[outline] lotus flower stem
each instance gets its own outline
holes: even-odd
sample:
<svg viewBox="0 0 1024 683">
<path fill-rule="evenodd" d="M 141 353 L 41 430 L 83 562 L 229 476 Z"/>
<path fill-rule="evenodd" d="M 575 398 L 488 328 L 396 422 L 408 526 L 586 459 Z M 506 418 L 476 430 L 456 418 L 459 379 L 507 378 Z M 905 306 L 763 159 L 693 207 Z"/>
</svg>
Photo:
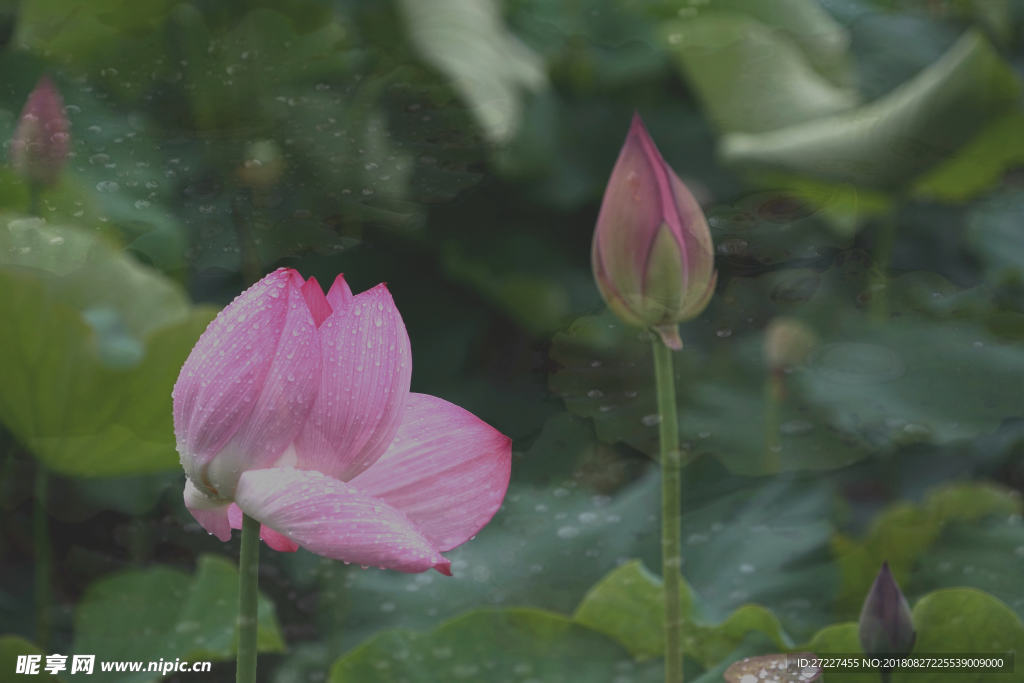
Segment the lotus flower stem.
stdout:
<svg viewBox="0 0 1024 683">
<path fill-rule="evenodd" d="M 780 416 L 783 397 L 783 379 L 781 373 L 773 370 L 766 376 L 763 390 L 764 404 L 764 442 L 765 450 L 764 471 L 770 474 L 777 473 L 781 466 Z"/>
<path fill-rule="evenodd" d="M 29 182 L 28 187 L 29 198 L 28 205 L 28 213 L 32 216 L 39 216 L 40 210 L 40 200 L 41 188 L 39 184 L 35 182 Z"/>
<path fill-rule="evenodd" d="M 36 630 L 36 644 L 45 650 L 49 644 L 51 625 L 51 600 L 52 553 L 47 520 L 48 479 L 47 472 L 42 466 L 38 466 L 35 477 L 33 519 L 35 586 Z"/>
<path fill-rule="evenodd" d="M 890 267 L 895 233 L 895 215 L 891 213 L 882 217 L 877 234 L 877 242 L 875 246 L 871 281 L 870 286 L 870 314 L 875 321 L 883 321 L 888 317 L 889 279 L 888 272 Z"/>
<path fill-rule="evenodd" d="M 258 625 L 257 608 L 257 598 L 260 522 L 245 514 L 242 523 L 241 544 L 239 562 L 239 593 L 238 632 L 236 683 L 256 683 L 257 650 L 257 629 Z"/>
<path fill-rule="evenodd" d="M 665 602 L 664 619 L 665 653 L 665 683 L 683 683 L 681 588 L 681 457 L 679 442 L 675 389 L 671 350 L 658 335 L 654 335 L 653 342 L 654 367 L 659 415 L 659 432 L 662 475 L 662 568 Z"/>
</svg>

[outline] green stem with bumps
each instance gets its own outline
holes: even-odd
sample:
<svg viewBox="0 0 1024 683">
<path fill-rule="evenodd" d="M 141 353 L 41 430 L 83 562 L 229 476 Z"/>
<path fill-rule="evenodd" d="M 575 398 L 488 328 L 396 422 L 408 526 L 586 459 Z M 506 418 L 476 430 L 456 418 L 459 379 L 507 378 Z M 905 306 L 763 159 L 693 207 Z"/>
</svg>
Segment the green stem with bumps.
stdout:
<svg viewBox="0 0 1024 683">
<path fill-rule="evenodd" d="M 34 488 L 33 521 L 34 555 L 34 598 L 36 614 L 36 644 L 44 650 L 48 647 L 51 633 L 51 611 L 52 553 L 47 515 L 48 483 L 48 474 L 41 465 L 37 465 Z"/>
<path fill-rule="evenodd" d="M 883 321 L 889 317 L 889 290 L 890 280 L 889 276 L 895 233 L 896 216 L 891 213 L 881 217 L 874 253 L 874 260 L 870 288 L 869 311 L 872 318 L 877 321 Z"/>
<path fill-rule="evenodd" d="M 239 561 L 239 607 L 237 625 L 238 634 L 236 683 L 256 683 L 257 650 L 257 628 L 258 624 L 257 599 L 260 522 L 244 514 L 243 520 Z"/>
<path fill-rule="evenodd" d="M 659 416 L 660 455 L 662 471 L 662 570 L 665 603 L 663 620 L 665 643 L 665 683 L 683 683 L 681 584 L 681 473 L 682 459 L 679 442 L 675 388 L 671 351 L 656 334 L 653 340 L 654 366 Z"/>
</svg>

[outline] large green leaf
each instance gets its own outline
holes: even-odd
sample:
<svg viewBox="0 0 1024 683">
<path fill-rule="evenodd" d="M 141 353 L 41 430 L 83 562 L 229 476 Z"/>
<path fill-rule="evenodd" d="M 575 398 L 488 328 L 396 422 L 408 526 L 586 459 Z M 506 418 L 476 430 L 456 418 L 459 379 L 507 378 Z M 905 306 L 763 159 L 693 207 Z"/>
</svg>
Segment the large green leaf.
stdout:
<svg viewBox="0 0 1024 683">
<path fill-rule="evenodd" d="M 1024 652 L 1024 624 L 1006 605 L 990 595 L 979 590 L 966 588 L 951 588 L 937 591 L 921 598 L 913 608 L 913 620 L 918 633 L 914 651 L 921 653 L 988 653 L 999 654 Z M 1018 681 L 1020 674 L 993 674 L 982 669 L 976 672 L 952 674 L 939 671 L 927 673 L 905 673 L 894 677 L 894 683 L 981 683 L 985 681 Z"/>
<path fill-rule="evenodd" d="M 49 681 L 53 682 L 66 680 L 56 675 L 50 674 L 45 671 L 46 653 L 31 642 L 19 636 L 13 635 L 1 635 L 0 640 L 0 670 L 7 676 L 14 678 L 19 655 L 40 655 L 39 673 L 28 678 L 21 676 L 16 677 L 24 680 L 43 681 Z M 70 658 L 66 661 L 70 666 Z"/>
<path fill-rule="evenodd" d="M 228 560 L 208 555 L 200 557 L 195 575 L 164 567 L 127 571 L 101 579 L 89 587 L 76 609 L 73 651 L 96 654 L 98 660 L 223 660 L 231 659 L 235 652 L 237 632 L 238 571 Z M 272 603 L 260 595 L 258 646 L 262 652 L 279 652 L 285 649 Z M 97 666 L 96 680 L 141 682 L 157 680 L 160 675 L 144 672 L 133 676 L 122 673 L 101 675 Z"/>
<path fill-rule="evenodd" d="M 1006 281 L 1024 281 L 1024 223 L 1020 220 L 1024 210 L 1024 192 L 1008 190 L 990 197 L 973 207 L 968 217 L 966 236 L 973 250 L 983 261 L 989 279 L 995 283 Z"/>
<path fill-rule="evenodd" d="M 665 39 L 689 81 L 695 88 L 712 121 L 724 132 L 758 133 L 801 123 L 847 110 L 858 102 L 852 91 L 836 85 L 816 71 L 797 43 L 781 31 L 743 14 L 718 10 L 700 14 L 695 18 L 667 23 L 664 28 Z"/>
<path fill-rule="evenodd" d="M 948 587 L 967 585 L 986 591 L 1008 604 L 1020 617 L 1024 619 L 1024 596 L 1021 592 L 1018 567 L 1024 567 L 1024 526 L 1018 513 L 1004 516 L 995 516 L 975 522 L 950 521 L 929 548 L 919 556 L 907 587 L 908 591 L 917 594 Z"/>
<path fill-rule="evenodd" d="M 167 65 L 159 32 L 162 21 L 175 3 L 170 0 L 161 0 L 141 6 L 124 0 L 101 0 L 87 7 L 65 0 L 30 0 L 20 4 L 16 32 L 12 40 L 16 46 L 43 55 L 53 55 L 74 68 L 94 69 L 108 86 L 124 94 L 139 97 L 147 84 L 155 77 L 154 68 L 163 72 Z"/>
<path fill-rule="evenodd" d="M 661 655 L 664 651 L 664 638 L 662 626 L 662 616 L 665 608 L 664 592 L 661 579 L 648 572 L 641 561 L 633 560 L 608 574 L 590 590 L 576 610 L 573 618 L 577 622 L 617 640 L 637 658 L 648 658 Z M 680 600 L 687 636 L 692 637 L 693 594 L 684 579 Z"/>
<path fill-rule="evenodd" d="M 950 159 L 942 163 L 920 178 L 913 189 L 914 195 L 948 201 L 963 201 L 973 199 L 998 184 L 1007 171 L 1024 164 L 1024 112 L 1013 111 L 989 125 L 965 145 Z"/>
<path fill-rule="evenodd" d="M 845 466 L 868 454 L 832 428 L 816 411 L 816 406 L 790 389 L 774 418 L 769 415 L 770 373 L 762 357 L 763 335 L 746 335 L 720 319 L 716 323 L 721 340 L 719 349 L 689 348 L 674 356 L 681 432 L 691 459 L 708 453 L 719 458 L 732 470 L 743 475 L 793 470 L 824 470 Z M 600 437 L 610 442 L 622 441 L 653 456 L 658 453 L 658 422 L 647 334 L 627 328 L 609 314 L 579 318 L 567 330 L 556 335 L 551 354 L 560 366 L 551 376 L 550 385 L 573 412 L 593 419 Z M 749 307 L 730 301 L 730 317 L 742 318 Z M 764 288 L 766 295 L 773 291 L 787 297 L 784 281 Z M 684 329 L 684 336 L 707 333 L 707 329 L 691 332 Z M 798 277 L 792 277 L 789 285 L 799 288 Z"/>
<path fill-rule="evenodd" d="M 732 133 L 722 141 L 722 155 L 727 162 L 749 169 L 778 170 L 854 185 L 887 188 L 901 188 L 1016 107 L 1021 87 L 1014 73 L 982 35 L 971 32 L 963 36 L 941 59 L 883 98 L 854 110 L 759 133 Z"/>
<path fill-rule="evenodd" d="M 833 539 L 833 547 L 844 580 L 838 600 L 848 614 L 858 608 L 883 562 L 888 562 L 899 582 L 906 583 L 931 546 L 937 541 L 945 526 L 951 522 L 975 521 L 990 516 L 1019 515 L 1022 508 L 1020 500 L 1012 491 L 995 485 L 976 483 L 951 484 L 932 492 L 922 504 L 899 503 L 889 508 L 876 518 L 866 536 L 859 541 L 840 534 Z M 1013 548 L 1004 548 L 1008 554 Z"/>
<path fill-rule="evenodd" d="M 207 308 L 192 309 L 181 289 L 152 270 L 138 264 L 95 235 L 73 227 L 49 226 L 38 220 L 23 220 L 7 216 L 0 231 L 0 282 L 6 294 L 0 301 L 0 317 L 7 321 L 8 331 L 0 340 L 0 365 L 4 382 L 0 386 L 0 420 L 53 471 L 76 476 L 112 476 L 156 471 L 177 466 L 171 427 L 170 393 L 179 368 L 213 312 Z"/>
<path fill-rule="evenodd" d="M 540 59 L 502 25 L 498 4 L 492 0 L 399 0 L 411 41 L 424 59 L 448 77 L 454 87 L 469 105 L 486 136 L 494 142 L 505 142 L 518 128 L 524 91 L 537 90 L 545 85 L 546 79 Z"/>
<path fill-rule="evenodd" d="M 972 588 L 952 588 L 933 592 L 921 598 L 914 606 L 912 614 L 917 637 L 912 655 L 933 656 L 953 655 L 978 657 L 986 653 L 1001 654 L 1024 651 L 1024 624 L 1007 606 L 987 593 Z M 855 654 L 861 652 L 856 622 L 828 626 L 816 634 L 805 648 L 821 656 L 832 654 Z M 1018 681 L 1019 673 L 997 674 L 979 669 L 968 674 L 937 670 L 932 672 L 893 672 L 892 683 L 981 683 L 985 681 Z M 858 674 L 826 672 L 825 680 L 860 681 L 866 683 L 879 680 L 877 672 Z"/>
<path fill-rule="evenodd" d="M 347 650 L 383 628 L 426 628 L 441 619 L 484 606 L 536 606 L 569 614 L 601 578 L 627 559 L 640 557 L 647 566 L 658 565 L 659 476 L 656 470 L 611 494 L 597 494 L 585 484 L 614 481 L 613 460 L 602 470 L 579 471 L 573 482 L 554 477 L 544 485 L 514 483 L 496 517 L 473 539 L 450 553 L 454 575 L 451 579 L 432 573 L 412 575 L 349 567 L 302 552 L 286 557 L 289 575 L 316 594 L 318 628 L 331 640 L 302 648 L 301 656 L 289 657 L 286 680 L 299 681 L 326 665 L 323 658 L 329 653 Z M 719 624 L 745 603 L 756 602 L 771 608 L 790 632 L 801 638 L 835 617 L 828 613 L 839 580 L 834 568 L 824 564 L 832 531 L 827 520 L 831 504 L 827 488 L 793 481 L 733 477 L 713 458 L 692 463 L 685 473 L 683 536 L 684 572 L 701 599 L 701 619 Z M 555 420 L 527 453 L 517 456 L 513 471 L 535 483 L 545 472 L 562 470 L 606 450 L 581 421 Z M 752 646 L 736 656 L 765 651 Z"/>
<path fill-rule="evenodd" d="M 1005 419 L 1020 415 L 1019 383 L 1013 380 L 1024 372 L 1024 353 L 1019 345 L 1002 341 L 981 325 L 960 320 L 954 328 L 943 321 L 906 316 L 887 321 L 885 325 L 875 326 L 864 316 L 852 313 L 828 328 L 828 335 L 808 364 L 794 379 L 805 399 L 817 406 L 832 426 L 868 445 L 885 447 L 914 442 L 944 443 L 991 432 Z"/>
<path fill-rule="evenodd" d="M 862 217 L 881 209 L 875 198 L 851 188 L 805 182 L 797 183 L 791 178 L 783 178 L 778 189 L 751 193 L 734 201 L 705 207 L 704 211 L 713 232 L 717 252 L 725 262 L 757 263 L 761 265 L 781 264 L 804 258 L 816 258 L 829 250 L 848 247 Z M 766 185 L 771 186 L 771 181 L 765 177 Z"/>
<path fill-rule="evenodd" d="M 664 652 L 662 621 L 664 606 L 664 591 L 661 579 L 648 572 L 640 561 L 633 561 L 613 571 L 592 588 L 575 612 L 574 621 L 619 641 L 635 656 L 642 659 L 661 656 Z M 770 611 L 759 605 L 749 604 L 739 607 L 719 624 L 708 624 L 701 619 L 689 586 L 684 583 L 681 599 L 683 614 L 683 642 L 686 653 L 707 667 L 718 664 L 744 641 L 751 632 L 763 634 L 766 646 L 785 649 L 792 645 L 778 620 Z"/>
<path fill-rule="evenodd" d="M 810 65 L 834 82 L 840 85 L 846 85 L 851 77 L 849 59 L 850 36 L 847 30 L 823 8 L 819 0 L 764 0 L 754 3 L 743 0 L 716 0 L 712 5 L 697 9 L 701 13 L 720 10 L 739 11 L 783 33 L 799 45 Z"/>
<path fill-rule="evenodd" d="M 342 647 L 350 647 L 379 628 L 419 628 L 480 606 L 528 605 L 570 612 L 587 590 L 622 557 L 643 557 L 652 562 L 656 556 L 656 522 L 658 477 L 653 473 L 609 499 L 572 486 L 512 486 L 500 512 L 473 540 L 446 555 L 452 559 L 453 579 L 432 573 L 408 575 L 371 569 L 363 570 L 299 555 L 292 560 L 303 575 L 314 570 L 321 588 L 321 607 L 334 606 L 320 615 L 327 625 L 338 626 Z"/>
<path fill-rule="evenodd" d="M 447 622 L 428 632 L 392 631 L 381 634 L 337 661 L 331 669 L 329 681 L 333 683 L 369 683 L 401 680 L 410 683 L 446 680 L 489 681 L 520 681 L 531 680 L 558 683 L 611 680 L 617 675 L 639 683 L 661 679 L 660 662 L 639 664 L 613 641 L 558 614 L 532 609 L 477 610 Z"/>
<path fill-rule="evenodd" d="M 1004 420 L 1022 415 L 1016 376 L 1024 372 L 1020 317 L 1004 311 L 996 314 L 984 291 L 960 289 L 939 276 L 912 273 L 889 282 L 893 316 L 882 325 L 862 310 L 867 278 L 867 264 L 854 252 L 838 266 L 825 270 L 782 268 L 755 278 L 732 278 L 701 318 L 681 328 L 686 349 L 673 356 L 683 444 L 692 457 L 713 454 L 738 473 L 751 474 L 790 470 L 824 470 L 845 466 L 883 449 L 889 452 L 912 443 L 947 444 L 993 432 Z M 657 453 L 658 424 L 647 333 L 626 327 L 608 313 L 579 319 L 555 337 L 550 356 L 558 363 L 548 382 L 572 412 L 593 419 L 599 436 L 609 442 L 624 442 L 652 456 Z M 763 353 L 766 325 L 777 315 L 800 319 L 821 341 L 805 360 L 778 378 L 781 392 L 775 392 Z M 772 393 L 780 397 L 774 410 Z"/>
</svg>

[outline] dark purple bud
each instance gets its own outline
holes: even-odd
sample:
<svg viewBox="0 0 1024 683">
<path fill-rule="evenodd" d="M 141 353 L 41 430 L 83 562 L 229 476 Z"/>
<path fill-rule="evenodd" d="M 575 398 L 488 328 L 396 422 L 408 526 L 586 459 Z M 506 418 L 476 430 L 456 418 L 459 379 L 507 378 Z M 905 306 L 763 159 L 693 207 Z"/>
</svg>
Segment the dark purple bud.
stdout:
<svg viewBox="0 0 1024 683">
<path fill-rule="evenodd" d="M 916 634 L 909 605 L 894 578 L 886 562 L 882 566 L 863 604 L 859 622 L 859 638 L 865 654 L 873 657 L 887 655 L 906 655 L 910 653 L 915 642 Z"/>
</svg>

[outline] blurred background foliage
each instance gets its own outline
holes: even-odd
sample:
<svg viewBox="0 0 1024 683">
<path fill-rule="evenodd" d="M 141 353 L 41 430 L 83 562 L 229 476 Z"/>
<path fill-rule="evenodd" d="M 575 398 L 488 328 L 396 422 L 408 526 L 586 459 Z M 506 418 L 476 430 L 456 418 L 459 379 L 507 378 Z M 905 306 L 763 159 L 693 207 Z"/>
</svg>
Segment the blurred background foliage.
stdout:
<svg viewBox="0 0 1024 683">
<path fill-rule="evenodd" d="M 710 682 L 739 656 L 806 647 L 822 652 L 858 650 L 853 619 L 880 563 L 888 560 L 915 610 L 921 651 L 1024 650 L 1024 531 L 1019 494 L 1024 487 L 1024 2 L 1013 0 L 538 0 L 228 1 L 23 0 L 0 3 L 0 137 L 9 140 L 26 96 L 41 75 L 51 74 L 65 99 L 74 156 L 31 216 L 28 188 L 8 166 L 0 170 L 0 417 L 4 427 L 0 550 L 0 669 L 27 652 L 94 652 L 101 658 L 232 659 L 233 547 L 205 536 L 184 510 L 170 418 L 170 391 L 182 360 L 213 313 L 264 272 L 285 264 L 326 281 L 342 270 L 357 291 L 387 280 L 409 329 L 414 357 L 413 388 L 463 405 L 514 438 L 513 481 L 504 507 L 477 539 L 451 553 L 455 578 L 364 570 L 308 555 L 263 553 L 262 676 L 266 681 L 659 680 L 660 580 L 644 568 L 658 566 L 656 422 L 646 333 L 624 328 L 603 309 L 589 270 L 590 240 L 601 194 L 633 111 L 640 111 L 662 152 L 704 206 L 716 245 L 719 285 L 708 311 L 681 331 L 687 348 L 676 357 L 681 426 L 689 457 L 684 486 L 684 557 L 687 672 Z M 39 643 L 33 595 L 33 487 L 42 472 L 50 478 L 44 513 L 53 559 L 50 643 Z M 227 662 L 188 681 L 230 678 Z"/>
</svg>

